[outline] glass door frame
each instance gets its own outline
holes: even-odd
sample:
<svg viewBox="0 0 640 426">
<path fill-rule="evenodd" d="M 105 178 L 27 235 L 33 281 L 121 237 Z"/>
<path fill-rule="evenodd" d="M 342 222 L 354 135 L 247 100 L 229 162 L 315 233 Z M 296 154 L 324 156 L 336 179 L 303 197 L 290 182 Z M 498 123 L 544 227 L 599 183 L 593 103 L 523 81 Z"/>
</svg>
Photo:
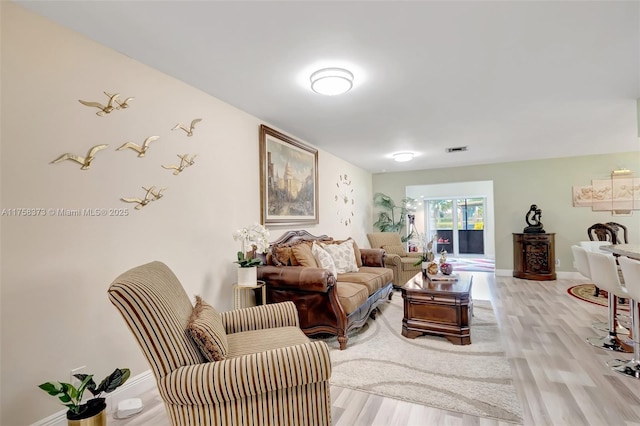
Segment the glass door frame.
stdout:
<svg viewBox="0 0 640 426">
<path fill-rule="evenodd" d="M 450 202 L 451 206 L 451 220 L 452 218 L 451 231 L 452 236 L 451 246 L 453 250 L 446 250 L 452 257 L 460 257 L 460 237 L 459 233 L 460 229 L 458 220 L 459 200 L 478 199 L 482 199 L 483 215 L 483 252 L 477 254 L 481 256 L 485 256 L 484 239 L 486 228 L 484 224 L 486 220 L 484 216 L 487 210 L 486 206 L 488 197 L 474 196 L 468 197 L 445 197 L 423 198 L 424 207 L 424 225 L 427 235 L 432 235 L 438 233 L 437 224 L 432 222 L 433 215 L 432 212 L 432 202 L 437 201 L 441 201 Z M 442 250 L 440 242 L 436 248 L 439 253 Z M 444 231 L 444 228 L 439 231 Z M 448 245 L 443 248 L 448 247 Z"/>
</svg>

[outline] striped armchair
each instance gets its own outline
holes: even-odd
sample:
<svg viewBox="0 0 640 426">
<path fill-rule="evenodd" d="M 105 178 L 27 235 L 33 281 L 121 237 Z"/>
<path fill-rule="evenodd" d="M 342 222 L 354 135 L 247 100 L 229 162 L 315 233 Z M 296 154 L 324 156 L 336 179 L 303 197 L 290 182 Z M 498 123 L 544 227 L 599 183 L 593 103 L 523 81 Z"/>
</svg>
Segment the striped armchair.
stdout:
<svg viewBox="0 0 640 426">
<path fill-rule="evenodd" d="M 403 286 L 419 272 L 421 271 L 421 265 L 415 266 L 415 264 L 419 259 L 421 253 L 409 252 L 406 251 L 406 244 L 402 242 L 400 235 L 396 232 L 373 232 L 366 235 L 372 248 L 380 248 L 386 250 L 386 255 L 385 266 L 393 270 L 394 275 L 393 280 L 393 285 L 395 289 Z"/>
<path fill-rule="evenodd" d="M 117 277 L 108 290 L 109 298 L 120 312 L 147 359 L 155 376 L 161 397 L 174 425 L 331 425 L 331 408 L 329 382 L 331 367 L 327 345 L 323 342 L 312 342 L 299 330 L 297 310 L 291 301 L 221 313 L 221 319 L 227 334 L 228 354 L 222 361 L 207 362 L 187 331 L 187 325 L 193 310 L 193 305 L 174 273 L 162 262 L 151 262 L 128 271 Z"/>
</svg>

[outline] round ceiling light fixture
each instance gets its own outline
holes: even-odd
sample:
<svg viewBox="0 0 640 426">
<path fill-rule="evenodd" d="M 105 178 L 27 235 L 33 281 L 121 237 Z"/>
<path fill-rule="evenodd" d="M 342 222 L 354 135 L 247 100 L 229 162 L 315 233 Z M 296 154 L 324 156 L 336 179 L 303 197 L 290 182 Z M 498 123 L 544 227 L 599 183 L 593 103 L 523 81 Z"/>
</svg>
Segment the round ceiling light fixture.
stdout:
<svg viewBox="0 0 640 426">
<path fill-rule="evenodd" d="M 411 152 L 400 152 L 392 154 L 393 158 L 396 162 L 405 162 L 410 161 L 414 158 L 415 154 Z"/>
<path fill-rule="evenodd" d="M 349 91 L 353 86 L 353 74 L 348 70 L 341 68 L 323 68 L 310 75 L 311 89 L 315 92 L 324 95 L 331 96 L 343 94 Z"/>
</svg>

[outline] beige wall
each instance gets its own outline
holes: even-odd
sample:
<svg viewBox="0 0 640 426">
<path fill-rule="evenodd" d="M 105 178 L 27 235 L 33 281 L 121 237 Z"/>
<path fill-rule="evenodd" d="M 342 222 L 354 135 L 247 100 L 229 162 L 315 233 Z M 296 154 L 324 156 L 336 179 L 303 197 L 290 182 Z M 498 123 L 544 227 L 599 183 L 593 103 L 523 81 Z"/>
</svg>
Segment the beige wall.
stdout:
<svg viewBox="0 0 640 426">
<path fill-rule="evenodd" d="M 130 367 L 134 376 L 149 369 L 125 324 L 107 298 L 106 288 L 119 273 L 139 264 L 158 259 L 168 264 L 182 281 L 189 296 L 199 294 L 223 311 L 232 307 L 231 284 L 236 280 L 236 266 L 232 262 L 239 247 L 232 239 L 232 231 L 260 220 L 258 132 L 261 121 L 196 89 L 7 2 L 1 2 L 2 57 L 1 209 L 21 208 L 66 209 L 99 208 L 128 209 L 127 217 L 1 217 L 1 322 L 1 425 L 29 424 L 64 408 L 56 400 L 37 389 L 37 385 L 48 380 L 69 381 L 70 370 L 83 365 L 101 379 L 115 367 Z M 337 237 L 354 236 L 358 243 L 366 246 L 366 234 L 371 228 L 371 174 L 321 150 L 319 154 L 320 224 L 306 228 L 316 234 L 324 233 Z M 356 215 L 351 226 L 342 226 L 336 213 L 337 180 L 345 172 L 353 181 Z M 77 100 L 104 101 L 103 91 L 120 92 L 124 97 L 135 96 L 130 108 L 101 117 Z M 109 148 L 98 153 L 90 170 L 82 171 L 75 163 L 48 164 L 65 151 L 84 155 L 90 146 L 107 143 Z M 118 200 L 122 197 L 140 196 L 142 185 L 168 187 L 163 198 L 140 211 Z M 128 140 L 140 143 L 151 134 L 161 136 L 140 159 L 132 151 L 118 152 L 114 149 Z M 176 154 L 198 154 L 195 165 L 176 177 L 159 165 L 176 163 Z M 186 123 L 197 116 L 203 119 L 191 138 L 170 129 L 178 122 Z M 271 229 L 272 240 L 285 230 Z"/>
<path fill-rule="evenodd" d="M 607 178 L 613 170 L 624 166 L 640 174 L 640 145 L 639 151 L 627 153 L 517 162 L 477 166 L 396 173 L 373 174 L 373 191 L 387 194 L 398 200 L 405 196 L 405 186 L 416 185 L 428 185 L 453 182 L 482 181 L 493 181 L 494 200 L 496 269 L 513 270 L 513 256 L 512 233 L 522 232 L 526 225 L 525 216 L 531 204 L 537 204 L 542 210 L 542 221 L 545 231 L 556 233 L 556 257 L 561 260 L 557 271 L 573 271 L 570 246 L 578 241 L 587 239 L 586 229 L 593 223 L 615 221 L 628 227 L 631 241 L 640 242 L 640 212 L 636 211 L 632 217 L 612 217 L 610 213 L 593 211 L 587 207 L 576 208 L 572 207 L 572 185 L 590 185 L 592 179 Z"/>
</svg>

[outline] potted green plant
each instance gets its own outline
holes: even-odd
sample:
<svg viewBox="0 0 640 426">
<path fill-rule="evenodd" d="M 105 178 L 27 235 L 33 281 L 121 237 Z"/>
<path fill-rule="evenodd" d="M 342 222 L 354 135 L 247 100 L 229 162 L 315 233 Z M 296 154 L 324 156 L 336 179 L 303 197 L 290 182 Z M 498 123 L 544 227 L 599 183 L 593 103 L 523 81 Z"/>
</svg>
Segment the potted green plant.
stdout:
<svg viewBox="0 0 640 426">
<path fill-rule="evenodd" d="M 120 386 L 125 383 L 130 376 L 130 370 L 125 368 L 123 369 L 116 368 L 111 374 L 104 379 L 97 386 L 93 379 L 93 375 L 81 374 L 76 374 L 73 376 L 81 382 L 77 388 L 72 384 L 60 382 L 45 382 L 38 387 L 53 396 L 57 396 L 62 403 L 68 408 L 66 415 L 69 426 L 73 426 L 106 425 L 106 420 L 105 411 L 106 405 L 105 398 L 100 396 L 103 393 L 110 393 Z M 94 397 L 82 403 L 83 394 L 85 390 L 89 390 Z"/>
<path fill-rule="evenodd" d="M 382 209 L 377 212 L 377 220 L 372 225 L 382 232 L 400 232 L 405 226 L 408 212 L 414 210 L 415 199 L 407 197 L 402 199 L 401 205 L 397 205 L 391 197 L 382 193 L 376 193 L 373 198 L 374 206 Z M 413 235 L 402 236 L 403 243 L 414 236 Z"/>
</svg>

